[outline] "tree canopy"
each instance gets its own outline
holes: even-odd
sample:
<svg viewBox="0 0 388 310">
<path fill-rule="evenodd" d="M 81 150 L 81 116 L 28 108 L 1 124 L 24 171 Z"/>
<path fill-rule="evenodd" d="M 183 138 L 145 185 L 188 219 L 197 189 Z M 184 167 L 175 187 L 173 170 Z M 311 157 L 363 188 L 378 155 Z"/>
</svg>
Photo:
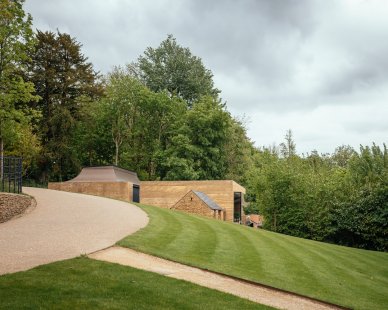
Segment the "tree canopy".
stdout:
<svg viewBox="0 0 388 310">
<path fill-rule="evenodd" d="M 27 142 L 26 146 L 32 152 L 37 149 L 37 142 L 33 134 L 30 124 L 30 119 L 38 115 L 20 104 L 33 100 L 37 100 L 38 97 L 34 95 L 34 87 L 33 83 L 26 81 L 25 77 L 29 60 L 29 53 L 34 47 L 34 39 L 31 27 L 32 19 L 30 15 L 25 13 L 23 9 L 23 1 L 0 0 L 0 157 L 2 157 L 4 152 L 4 144 L 9 153 L 18 150 L 20 153 L 25 154 L 18 146 L 21 141 Z M 1 159 L 0 168 L 0 178 L 2 178 L 3 164 Z"/>
<path fill-rule="evenodd" d="M 255 162 L 255 166 L 248 182 L 251 195 L 251 208 L 256 208 L 256 212 L 263 214 L 265 218 L 264 228 L 291 235 L 350 246 L 388 251 L 388 207 L 386 198 L 388 193 L 388 153 L 385 144 L 383 149 L 373 144 L 371 148 L 361 146 L 358 152 L 346 146 L 339 147 L 333 155 L 323 155 L 313 152 L 304 158 L 295 155 L 290 158 L 284 158 L 265 149 L 259 152 Z"/>
<path fill-rule="evenodd" d="M 180 46 L 171 34 L 156 48 L 148 47 L 144 53 L 138 58 L 137 65 L 140 70 L 139 73 L 140 78 L 144 81 L 145 85 L 153 91 L 158 92 L 166 90 L 172 95 L 175 95 L 185 100 L 190 105 L 204 95 L 210 95 L 215 97 L 221 92 L 214 87 L 213 76 L 212 72 L 203 65 L 202 61 L 199 57 L 192 55 L 190 49 Z"/>
<path fill-rule="evenodd" d="M 35 103 L 31 103 L 31 106 L 39 110 L 43 116 L 39 126 L 39 131 L 43 148 L 42 152 L 41 166 L 45 174 L 52 172 L 52 176 L 60 180 L 76 173 L 79 164 L 77 156 L 74 152 L 72 136 L 77 122 L 83 119 L 83 106 L 89 101 L 97 99 L 102 93 L 102 89 L 98 79 L 98 74 L 93 70 L 93 66 L 81 52 L 81 44 L 69 35 L 63 33 L 43 32 L 38 30 L 36 36 L 36 49 L 31 53 L 30 82 L 35 85 L 37 94 L 42 98 Z"/>
</svg>

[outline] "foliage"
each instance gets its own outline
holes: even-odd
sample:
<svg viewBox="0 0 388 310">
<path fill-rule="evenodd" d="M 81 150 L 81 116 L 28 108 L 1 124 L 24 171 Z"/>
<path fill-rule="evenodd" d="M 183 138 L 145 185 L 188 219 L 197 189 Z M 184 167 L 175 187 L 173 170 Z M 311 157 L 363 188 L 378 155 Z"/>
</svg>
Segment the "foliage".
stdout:
<svg viewBox="0 0 388 310">
<path fill-rule="evenodd" d="M 154 92 L 133 77 L 130 67 L 124 68 L 116 68 L 107 76 L 105 97 L 100 100 L 94 124 L 100 124 L 97 128 L 106 128 L 111 136 L 110 142 L 115 151 L 114 156 L 105 158 L 108 162 L 113 158 L 113 162 L 125 168 L 137 171 L 141 178 L 150 180 L 157 179 L 173 180 L 206 179 L 222 179 L 232 167 L 228 166 L 226 150 L 227 144 L 231 153 L 238 147 L 230 142 L 230 128 L 233 120 L 221 102 L 210 96 L 204 96 L 194 102 L 192 108 L 188 108 L 185 102 L 181 99 L 164 92 Z M 234 128 L 238 131 L 240 124 L 234 122 Z M 238 137 L 247 140 L 244 134 Z"/>
<path fill-rule="evenodd" d="M 160 171 L 160 162 L 161 154 L 167 147 L 176 131 L 177 124 L 180 120 L 180 115 L 185 115 L 186 111 L 185 104 L 179 99 L 175 97 L 170 97 L 166 92 L 154 93 L 132 76 L 128 68 L 124 69 L 117 67 L 108 75 L 106 85 L 106 96 L 99 101 L 94 123 L 98 124 L 99 128 L 105 128 L 106 135 L 105 142 L 110 143 L 115 151 L 104 158 L 109 162 L 113 162 L 127 169 L 136 170 L 143 179 L 155 179 Z"/>
<path fill-rule="evenodd" d="M 217 100 L 209 96 L 205 96 L 200 98 L 187 113 L 186 120 L 188 130 L 187 134 L 194 147 L 194 151 L 191 155 L 194 163 L 193 169 L 198 172 L 198 179 L 222 179 L 226 173 L 225 152 L 225 144 L 227 140 L 227 131 L 229 127 L 230 119 L 229 113 L 225 110 L 223 105 Z"/>
<path fill-rule="evenodd" d="M 362 192 L 356 200 L 352 202 L 345 202 L 337 204 L 333 212 L 332 218 L 333 224 L 336 228 L 331 237 L 334 242 L 345 245 L 384 251 L 388 251 L 388 185 L 369 191 Z"/>
<path fill-rule="evenodd" d="M 285 142 L 280 144 L 280 151 L 281 155 L 285 158 L 288 158 L 294 156 L 296 153 L 296 145 L 294 141 L 293 140 L 292 133 L 291 129 L 289 129 L 286 134 L 285 137 Z"/>
<path fill-rule="evenodd" d="M 41 111 L 43 117 L 39 125 L 39 131 L 43 147 L 43 151 L 40 161 L 43 179 L 61 180 L 73 175 L 78 171 L 79 163 L 77 156 L 71 142 L 73 134 L 78 122 L 82 120 L 82 107 L 86 101 L 97 99 L 101 94 L 101 88 L 98 82 L 98 75 L 93 69 L 92 65 L 81 52 L 81 44 L 69 35 L 63 33 L 43 32 L 38 30 L 36 36 L 37 44 L 36 49 L 32 54 L 32 64 L 30 70 L 30 81 L 35 85 L 37 93 L 41 98 L 33 107 Z"/>
<path fill-rule="evenodd" d="M 112 143 L 111 130 L 108 123 L 104 119 L 105 115 L 105 111 L 101 110 L 104 108 L 100 103 L 94 101 L 86 100 L 81 107 L 80 112 L 82 116 L 82 121 L 77 122 L 75 126 L 74 131 L 71 138 L 71 142 L 74 148 L 81 166 L 98 166 L 112 163 L 112 155 L 115 151 Z"/>
<path fill-rule="evenodd" d="M 27 70 L 27 65 L 30 59 L 28 54 L 34 48 L 34 40 L 31 27 L 32 21 L 31 16 L 23 11 L 23 1 L 0 0 L 0 157 L 4 149 L 11 154 L 18 153 L 18 155 L 31 151 L 30 155 L 30 159 L 34 158 L 35 152 L 39 145 L 39 143 L 32 132 L 31 116 L 39 116 L 35 112 L 25 108 L 23 103 L 39 99 L 34 94 L 34 85 L 26 81 L 24 77 Z M 29 142 L 24 145 L 23 142 Z"/>
<path fill-rule="evenodd" d="M 226 133 L 226 141 L 224 145 L 225 163 L 226 168 L 225 179 L 233 180 L 240 184 L 248 185 L 248 177 L 249 173 L 253 168 L 254 162 L 254 158 L 257 153 L 257 151 L 252 142 L 247 135 L 247 130 L 245 125 L 248 121 L 244 118 L 239 119 L 235 118 L 231 118 L 229 122 L 229 126 Z"/>
<path fill-rule="evenodd" d="M 352 194 L 349 198 L 338 202 L 335 206 L 332 218 L 333 224 L 336 228 L 331 237 L 336 243 L 359 247 L 369 249 L 388 251 L 388 152 L 385 144 L 382 149 L 373 143 L 372 147 L 360 147 L 360 153 L 355 153 L 349 161 L 348 175 L 346 181 L 351 184 Z"/>
<path fill-rule="evenodd" d="M 359 154 L 348 147 L 339 147 L 332 156 L 323 155 L 313 152 L 304 159 L 296 155 L 283 158 L 266 150 L 262 151 L 257 158 L 254 171 L 249 181 L 249 192 L 253 193 L 253 200 L 257 210 L 265 216 L 265 229 L 300 237 L 369 249 L 388 251 L 388 235 L 387 220 L 388 206 L 385 199 L 388 194 L 388 158 L 386 145 L 382 151 L 379 146 L 374 145 L 370 147 L 360 147 Z"/>
<path fill-rule="evenodd" d="M 229 114 L 221 103 L 210 96 L 204 96 L 194 103 L 192 108 L 187 110 L 185 114 L 180 116 L 176 132 L 172 137 L 165 150 L 160 153 L 161 163 L 160 175 L 162 179 L 168 180 L 223 179 L 227 171 L 226 152 L 226 146 L 228 139 L 228 131 L 230 126 L 231 118 Z"/>
<path fill-rule="evenodd" d="M 158 48 L 148 47 L 142 56 L 139 57 L 137 66 L 140 70 L 139 75 L 146 85 L 153 91 L 158 92 L 166 90 L 169 94 L 177 96 L 185 100 L 190 105 L 204 95 L 210 95 L 216 97 L 219 92 L 215 87 L 212 79 L 213 75 L 210 70 L 205 68 L 200 58 L 191 54 L 190 49 L 181 47 L 173 36 L 169 35 L 166 40 L 163 41 Z"/>
<path fill-rule="evenodd" d="M 353 309 L 385 309 L 387 304 L 386 285 L 388 270 L 386 262 L 388 254 L 338 246 L 284 235 L 225 222 L 162 208 L 140 205 L 150 218 L 149 224 L 142 230 L 121 240 L 119 245 L 186 264 L 250 280 L 323 300 Z"/>
</svg>

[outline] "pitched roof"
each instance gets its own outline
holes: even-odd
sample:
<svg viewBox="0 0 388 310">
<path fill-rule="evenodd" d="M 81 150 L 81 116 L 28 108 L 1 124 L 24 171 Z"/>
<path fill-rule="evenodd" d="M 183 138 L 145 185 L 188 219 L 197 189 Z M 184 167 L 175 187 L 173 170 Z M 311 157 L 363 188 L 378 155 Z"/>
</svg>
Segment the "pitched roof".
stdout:
<svg viewBox="0 0 388 310">
<path fill-rule="evenodd" d="M 209 197 L 204 193 L 203 192 L 195 191 L 193 189 L 193 193 L 202 200 L 205 204 L 209 206 L 209 208 L 213 209 L 214 210 L 225 210 L 222 208 Z"/>
<path fill-rule="evenodd" d="M 101 166 L 97 167 L 87 167 L 83 168 L 78 176 L 73 179 L 67 182 L 130 182 L 134 184 L 140 184 L 140 180 L 138 178 L 136 173 L 131 171 L 114 166 Z"/>
</svg>

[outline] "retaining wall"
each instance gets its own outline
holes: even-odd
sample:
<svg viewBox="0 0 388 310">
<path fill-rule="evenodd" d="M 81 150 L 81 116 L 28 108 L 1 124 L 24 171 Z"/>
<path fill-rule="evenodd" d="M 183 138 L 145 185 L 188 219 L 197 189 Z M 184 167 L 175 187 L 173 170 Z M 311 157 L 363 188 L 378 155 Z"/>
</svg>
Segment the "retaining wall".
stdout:
<svg viewBox="0 0 388 310">
<path fill-rule="evenodd" d="M 5 222 L 17 216 L 22 214 L 30 207 L 35 205 L 35 201 L 32 197 L 24 195 L 17 194 L 5 193 L 0 192 L 0 223 Z"/>
</svg>

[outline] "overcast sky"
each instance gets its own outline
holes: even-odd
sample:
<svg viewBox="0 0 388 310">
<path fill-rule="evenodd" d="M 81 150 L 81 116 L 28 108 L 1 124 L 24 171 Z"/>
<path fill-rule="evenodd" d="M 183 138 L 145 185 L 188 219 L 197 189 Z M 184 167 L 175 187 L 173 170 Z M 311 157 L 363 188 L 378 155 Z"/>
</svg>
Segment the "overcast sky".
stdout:
<svg viewBox="0 0 388 310">
<path fill-rule="evenodd" d="M 221 96 L 234 116 L 248 116 L 248 135 L 258 146 L 282 143 L 286 130 L 293 130 L 298 153 L 306 153 L 315 150 L 332 153 L 337 146 L 348 144 L 358 149 L 359 145 L 381 144 L 388 141 L 388 1 L 382 0 L 242 0 L 238 1 L 184 0 L 27 0 L 24 8 L 32 15 L 34 26 L 39 29 L 67 32 L 83 45 L 83 52 L 101 73 L 107 73 L 116 65 L 124 65 L 136 60 L 148 46 L 157 47 L 170 33 L 175 36 L 179 44 L 190 49 L 194 55 L 201 57 L 206 67 L 213 72 L 216 87 L 222 91 Z"/>
</svg>

